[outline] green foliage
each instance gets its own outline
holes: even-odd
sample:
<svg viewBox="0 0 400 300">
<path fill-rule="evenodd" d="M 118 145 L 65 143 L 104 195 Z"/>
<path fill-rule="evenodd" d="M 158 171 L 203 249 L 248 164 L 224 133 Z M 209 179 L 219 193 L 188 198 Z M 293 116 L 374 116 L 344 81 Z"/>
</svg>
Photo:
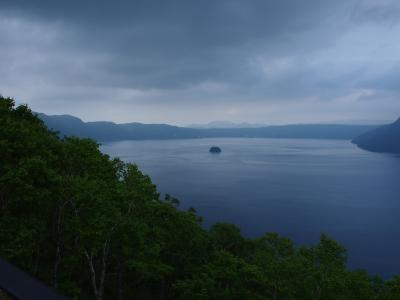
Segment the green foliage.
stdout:
<svg viewBox="0 0 400 300">
<path fill-rule="evenodd" d="M 72 137 L 62 139 L 52 132 L 25 106 L 16 107 L 12 99 L 0 97 L 0 255 L 57 289 L 72 299 L 301 299 L 400 299 L 400 276 L 385 282 L 380 278 L 369 276 L 364 270 L 348 271 L 346 267 L 346 250 L 326 235 L 322 235 L 318 244 L 310 247 L 296 248 L 290 240 L 272 232 L 256 239 L 248 239 L 242 236 L 238 228 L 231 224 L 217 223 L 206 231 L 201 225 L 201 219 L 192 208 L 187 211 L 179 210 L 179 201 L 168 195 L 162 200 L 150 178 L 140 172 L 136 165 L 123 163 L 120 159 L 111 159 L 99 151 L 98 144 L 91 140 Z"/>
</svg>

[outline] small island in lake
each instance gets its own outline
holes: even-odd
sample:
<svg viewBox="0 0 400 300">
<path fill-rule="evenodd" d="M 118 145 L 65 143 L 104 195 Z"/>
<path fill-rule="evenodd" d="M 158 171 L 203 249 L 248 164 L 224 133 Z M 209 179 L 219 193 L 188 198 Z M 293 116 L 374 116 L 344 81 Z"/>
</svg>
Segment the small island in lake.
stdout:
<svg viewBox="0 0 400 300">
<path fill-rule="evenodd" d="M 216 146 L 212 146 L 209 151 L 211 153 L 221 153 L 222 150 L 220 150 L 222 149 Z"/>
</svg>

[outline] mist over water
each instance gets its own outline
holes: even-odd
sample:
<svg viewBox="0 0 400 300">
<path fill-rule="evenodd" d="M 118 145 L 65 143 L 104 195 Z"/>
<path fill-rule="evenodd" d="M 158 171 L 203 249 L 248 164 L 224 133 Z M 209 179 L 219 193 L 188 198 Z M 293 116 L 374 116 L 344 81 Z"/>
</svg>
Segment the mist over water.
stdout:
<svg viewBox="0 0 400 300">
<path fill-rule="evenodd" d="M 216 139 L 133 141 L 124 141 L 104 144 L 101 148 L 103 152 L 137 164 L 144 173 L 149 174 L 161 193 L 168 193 L 180 200 L 182 209 L 194 207 L 203 218 L 205 226 L 221 221 L 234 223 L 241 228 L 243 234 L 253 237 L 259 236 L 265 232 L 275 232 L 291 238 L 298 244 L 316 243 L 321 233 L 326 233 L 345 245 L 349 252 L 349 264 L 351 268 L 365 268 L 371 273 L 378 273 L 386 277 L 399 273 L 400 233 L 400 156 L 372 153 L 361 150 L 348 141 L 327 140 L 222 138 Z M 210 154 L 208 150 L 213 145 L 221 147 L 222 154 Z"/>
</svg>

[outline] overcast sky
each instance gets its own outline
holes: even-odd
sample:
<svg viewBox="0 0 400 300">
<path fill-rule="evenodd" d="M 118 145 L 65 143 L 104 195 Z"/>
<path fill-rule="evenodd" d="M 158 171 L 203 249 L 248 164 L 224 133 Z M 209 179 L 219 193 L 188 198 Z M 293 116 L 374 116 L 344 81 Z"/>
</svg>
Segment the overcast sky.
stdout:
<svg viewBox="0 0 400 300">
<path fill-rule="evenodd" d="M 79 0 L 0 0 L 0 94 L 14 97 L 18 103 L 28 103 L 33 110 L 51 114 L 71 114 L 86 120 L 107 120 L 119 122 L 171 123 L 180 125 L 221 120 L 272 124 L 295 123 L 372 123 L 392 121 L 400 116 L 400 0 L 180 0 L 139 1 Z"/>
</svg>

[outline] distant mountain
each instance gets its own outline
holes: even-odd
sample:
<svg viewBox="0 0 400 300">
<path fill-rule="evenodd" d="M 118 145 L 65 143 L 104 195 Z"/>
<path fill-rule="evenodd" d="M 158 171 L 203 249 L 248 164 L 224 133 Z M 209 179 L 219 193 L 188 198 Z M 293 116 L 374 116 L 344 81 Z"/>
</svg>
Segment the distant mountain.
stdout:
<svg viewBox="0 0 400 300">
<path fill-rule="evenodd" d="M 150 124 L 134 123 L 118 124 L 111 122 L 84 122 L 78 118 L 68 115 L 49 116 L 44 114 L 37 114 L 46 124 L 49 128 L 59 132 L 60 136 L 69 136 L 88 137 L 101 142 L 121 140 L 167 139 L 209 138 L 218 137 L 233 137 L 266 138 L 297 138 L 320 139 L 343 139 L 350 140 L 364 133 L 377 127 L 369 125 L 321 125 L 317 124 L 305 125 L 294 125 L 274 126 L 251 128 L 211 128 L 207 129 L 180 127 L 163 124 Z"/>
<path fill-rule="evenodd" d="M 400 153 L 400 117 L 397 121 L 392 124 L 379 127 L 373 130 L 367 132 L 359 136 L 353 140 L 353 143 L 357 144 L 360 148 L 371 151 L 376 152 Z"/>
<path fill-rule="evenodd" d="M 48 128 L 58 131 L 63 135 L 68 136 L 75 136 L 86 137 L 90 135 L 89 129 L 86 122 L 85 124 L 81 119 L 70 115 L 54 115 L 50 116 L 42 113 L 37 113 L 38 117 L 44 121 Z"/>
<path fill-rule="evenodd" d="M 68 115 L 53 115 L 51 116 L 41 113 L 36 114 L 44 121 L 48 128 L 58 132 L 62 136 L 68 136 L 87 137 L 99 141 L 132 140 L 151 139 L 172 139 L 193 138 L 197 137 L 197 131 L 193 129 L 173 126 L 165 124 L 150 124 L 134 123 L 118 124 L 111 122 L 102 121 L 92 122 L 84 122 L 78 118 Z"/>
<path fill-rule="evenodd" d="M 256 128 L 209 129 L 199 129 L 204 136 L 209 137 L 238 137 L 261 138 L 279 138 L 324 139 L 348 139 L 350 140 L 359 135 L 375 128 L 377 126 L 365 125 L 340 125 L 332 124 L 334 125 L 326 124 L 301 124 L 297 125 L 288 125 L 272 126 Z"/>
<path fill-rule="evenodd" d="M 228 121 L 215 121 L 205 124 L 192 124 L 185 127 L 192 128 L 202 129 L 221 128 L 255 128 L 264 127 L 268 126 L 266 124 L 250 123 L 242 122 L 244 123 L 236 123 Z"/>
</svg>

